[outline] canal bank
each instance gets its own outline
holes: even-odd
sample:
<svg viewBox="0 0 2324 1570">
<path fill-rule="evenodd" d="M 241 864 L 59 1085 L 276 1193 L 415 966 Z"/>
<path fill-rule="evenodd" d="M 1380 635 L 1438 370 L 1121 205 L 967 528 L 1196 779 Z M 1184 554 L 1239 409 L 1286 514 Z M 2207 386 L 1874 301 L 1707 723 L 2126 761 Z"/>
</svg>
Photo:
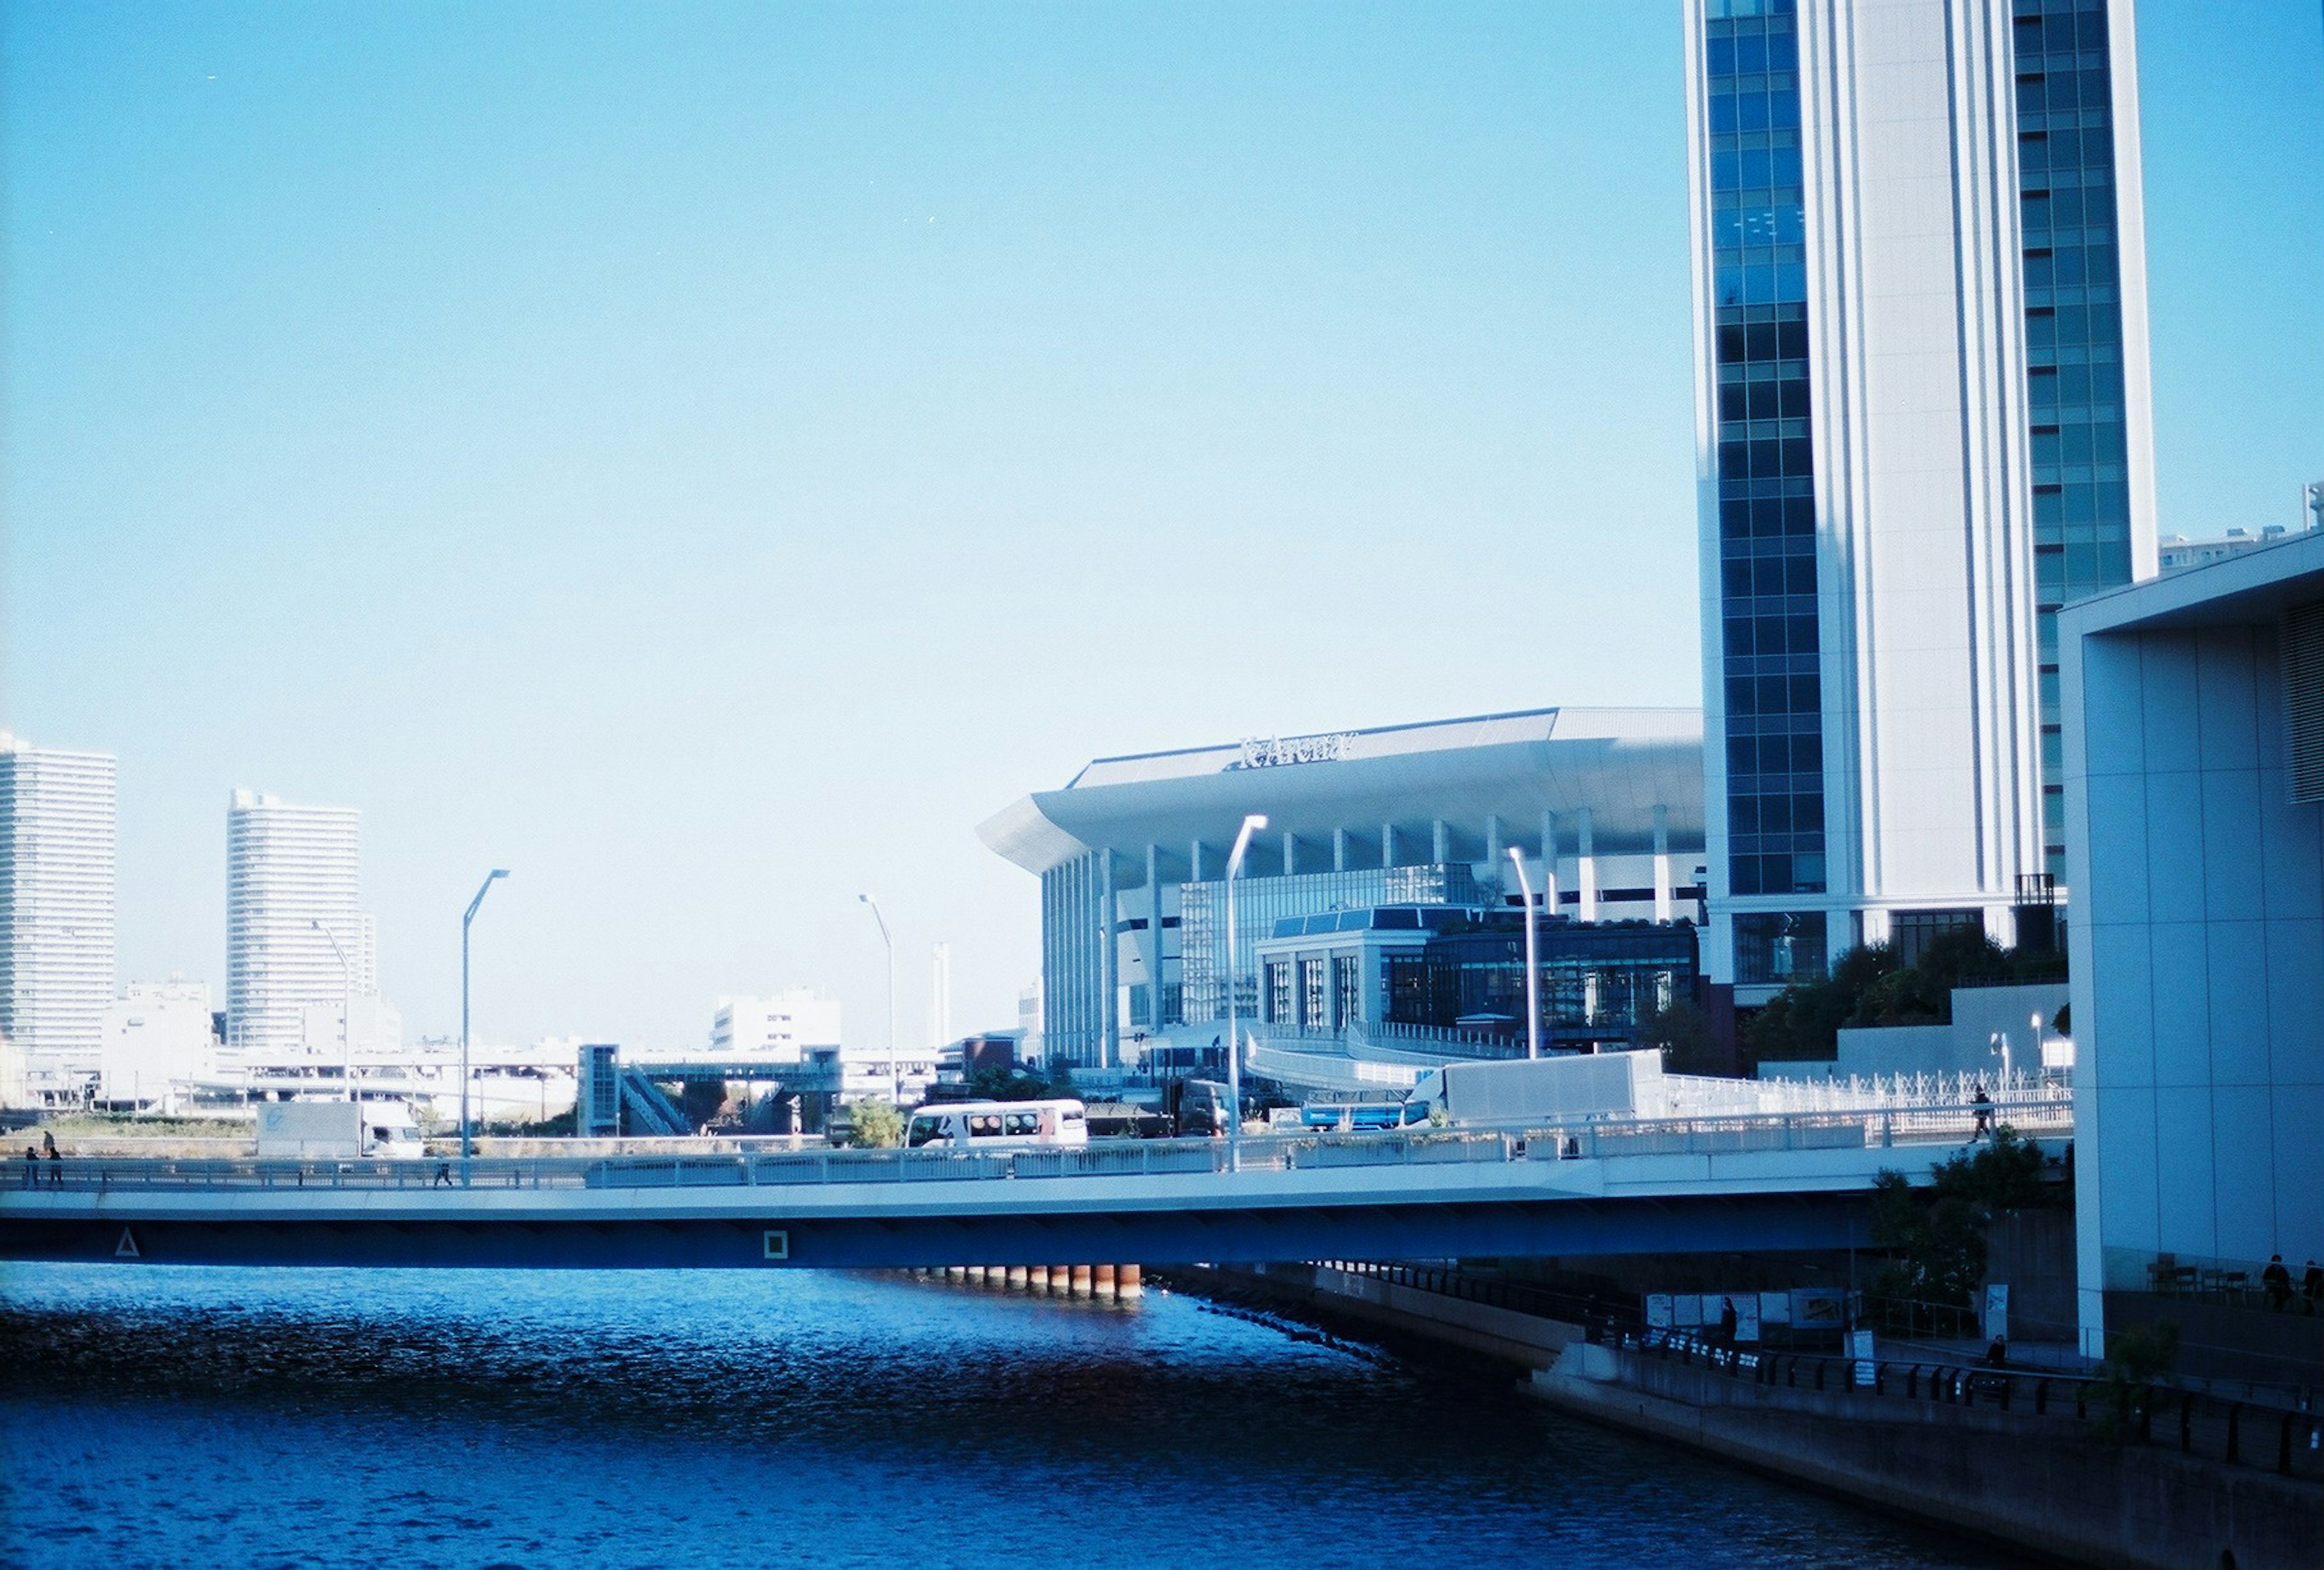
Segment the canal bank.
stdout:
<svg viewBox="0 0 2324 1570">
<path fill-rule="evenodd" d="M 1412 1284 L 1433 1275 L 1392 1276 L 1314 1265 L 1275 1265 L 1264 1269 L 1172 1271 L 1187 1288 L 1266 1299 L 1333 1320 L 1354 1321 L 1494 1360 L 1517 1375 L 1525 1394 L 1591 1421 L 1682 1445 L 1978 1538 L 2064 1561 L 2121 1570 L 2312 1570 L 2324 1529 L 2324 1493 L 2307 1416 L 2162 1399 L 2144 1411 L 2128 1443 L 2113 1442 L 2087 1390 L 2024 1375 L 2005 1382 L 1938 1366 L 1882 1365 L 1859 1390 L 1852 1363 L 1838 1358 L 1740 1358 L 1700 1350 L 1591 1344 L 1581 1323 Z"/>
</svg>

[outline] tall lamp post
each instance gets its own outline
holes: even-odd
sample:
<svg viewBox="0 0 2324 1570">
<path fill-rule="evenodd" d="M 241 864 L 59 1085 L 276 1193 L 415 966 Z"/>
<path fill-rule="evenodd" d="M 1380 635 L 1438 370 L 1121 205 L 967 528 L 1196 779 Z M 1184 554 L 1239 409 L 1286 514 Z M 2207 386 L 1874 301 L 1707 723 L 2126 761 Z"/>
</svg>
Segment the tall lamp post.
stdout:
<svg viewBox="0 0 2324 1570">
<path fill-rule="evenodd" d="M 493 869 L 489 873 L 464 913 L 462 933 L 462 1005 L 460 1079 L 460 1112 L 462 1183 L 465 1187 L 470 1183 L 472 1147 L 470 1108 L 470 1030 L 469 1017 L 470 927 L 493 882 L 509 875 L 505 869 Z"/>
<path fill-rule="evenodd" d="M 896 1051 L 896 1004 L 894 956 L 892 937 L 877 900 L 868 893 L 859 894 L 859 900 L 870 907 L 882 937 L 886 954 L 887 1002 L 887 1053 L 891 1082 L 891 1103 L 900 1109 L 900 1080 Z"/>
<path fill-rule="evenodd" d="M 1239 1171 L 1241 1119 L 1240 1092 L 1240 1039 L 1236 997 L 1237 937 L 1234 885 L 1253 833 L 1268 827 L 1265 815 L 1246 815 L 1230 854 L 1225 873 L 1226 982 L 1228 1011 L 1229 1170 Z"/>
<path fill-rule="evenodd" d="M 352 967 L 336 935 L 318 919 L 310 919 L 310 926 L 324 936 L 330 944 L 343 974 L 343 1009 L 342 1030 L 343 1073 L 350 1102 L 359 1104 L 352 1062 L 352 1002 L 354 994 Z M 359 1115 L 357 1143 L 359 1154 L 364 1145 Z"/>
<path fill-rule="evenodd" d="M 1521 847 L 1511 846 L 1508 853 L 1515 867 L 1523 897 L 1525 918 L 1526 993 L 1527 1032 L 1527 1058 L 1534 1059 L 1539 1057 L 1540 1037 L 1537 955 L 1537 924 L 1533 891 L 1526 869 Z"/>
</svg>

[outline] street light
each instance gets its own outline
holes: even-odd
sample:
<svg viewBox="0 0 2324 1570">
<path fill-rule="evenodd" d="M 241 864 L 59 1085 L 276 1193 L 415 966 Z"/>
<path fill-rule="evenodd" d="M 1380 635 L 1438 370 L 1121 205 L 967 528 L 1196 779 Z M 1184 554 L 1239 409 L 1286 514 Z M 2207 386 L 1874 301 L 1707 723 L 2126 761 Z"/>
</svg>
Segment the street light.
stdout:
<svg viewBox="0 0 2324 1570">
<path fill-rule="evenodd" d="M 1231 849 L 1225 873 L 1226 977 L 1229 1033 L 1228 1046 L 1229 1111 L 1229 1170 L 1240 1171 L 1240 1139 L 1241 1122 L 1240 1094 L 1240 1042 L 1236 1004 L 1237 966 L 1236 918 L 1234 883 L 1253 833 L 1268 827 L 1265 815 L 1246 815 Z"/>
<path fill-rule="evenodd" d="M 877 900 L 868 893 L 861 893 L 858 900 L 870 907 L 877 923 L 885 946 L 887 974 L 887 1053 L 891 1082 L 891 1102 L 900 1110 L 900 1077 L 897 1060 L 895 1038 L 896 1012 L 894 956 L 892 937 Z"/>
<path fill-rule="evenodd" d="M 310 927 L 323 934 L 329 942 L 343 973 L 343 1019 L 342 1023 L 343 1076 L 346 1079 L 350 1101 L 359 1103 L 352 1064 L 352 1002 L 354 993 L 352 968 L 336 935 L 318 919 L 310 919 Z M 358 1131 L 358 1154 L 364 1147 L 360 1125 Z"/>
<path fill-rule="evenodd" d="M 464 914 L 462 935 L 462 1015 L 460 1078 L 460 1109 L 462 1186 L 469 1185 L 472 1148 L 470 1108 L 469 1013 L 469 930 L 475 915 L 493 882 L 509 875 L 505 869 L 493 869 L 487 875 Z"/>
<path fill-rule="evenodd" d="M 1508 853 L 1515 867 L 1523 897 L 1525 915 L 1526 991 L 1527 1030 L 1527 1058 L 1534 1059 L 1539 1057 L 1540 1031 L 1538 986 L 1536 918 L 1534 907 L 1534 894 L 1526 871 L 1522 849 L 1512 845 Z"/>
</svg>

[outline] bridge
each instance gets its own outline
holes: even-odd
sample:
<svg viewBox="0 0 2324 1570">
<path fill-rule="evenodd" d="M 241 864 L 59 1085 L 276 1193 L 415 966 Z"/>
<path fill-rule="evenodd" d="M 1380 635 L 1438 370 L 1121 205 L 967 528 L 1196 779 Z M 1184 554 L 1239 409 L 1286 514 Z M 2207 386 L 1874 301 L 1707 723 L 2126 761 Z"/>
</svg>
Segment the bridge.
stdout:
<svg viewBox="0 0 2324 1570">
<path fill-rule="evenodd" d="M 435 1161 L 86 1160 L 8 1165 L 0 1192 L 0 1259 L 245 1265 L 819 1268 L 1257 1261 L 1296 1259 L 1823 1251 L 1870 1245 L 1869 1189 L 1884 1168 L 1919 1181 L 1974 1138 L 1976 1109 L 1959 1105 L 1713 1117 L 1599 1119 L 1560 1128 L 1246 1137 L 1236 1161 L 1221 1140 L 1100 1142 L 1086 1149 L 1015 1151 L 776 1150 L 475 1161 L 466 1178 Z M 2054 1154 L 2070 1133 L 2070 1105 L 2053 1098 L 1992 1110 Z"/>
</svg>

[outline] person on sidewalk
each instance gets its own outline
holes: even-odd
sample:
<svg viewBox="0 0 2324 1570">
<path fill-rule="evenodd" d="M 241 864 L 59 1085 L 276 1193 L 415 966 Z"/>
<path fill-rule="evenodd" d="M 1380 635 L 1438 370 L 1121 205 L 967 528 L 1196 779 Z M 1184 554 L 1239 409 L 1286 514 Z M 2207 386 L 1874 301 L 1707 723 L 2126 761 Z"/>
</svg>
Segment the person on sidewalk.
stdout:
<svg viewBox="0 0 2324 1570">
<path fill-rule="evenodd" d="M 2320 1266 L 2314 1259 L 2306 1261 L 2301 1287 L 2305 1312 L 2311 1316 L 2317 1314 L 2319 1299 L 2324 1299 L 2324 1266 Z"/>
<path fill-rule="evenodd" d="M 1972 1142 L 1978 1138 L 1990 1136 L 1992 1118 L 1992 1101 L 1981 1083 L 1977 1085 L 1973 1100 L 1974 1118 Z"/>
<path fill-rule="evenodd" d="M 2292 1298 L 2292 1279 L 2281 1254 L 2272 1255 L 2270 1262 L 2262 1273 L 2261 1279 L 2272 1309 L 2280 1313 L 2287 1307 Z"/>
</svg>

